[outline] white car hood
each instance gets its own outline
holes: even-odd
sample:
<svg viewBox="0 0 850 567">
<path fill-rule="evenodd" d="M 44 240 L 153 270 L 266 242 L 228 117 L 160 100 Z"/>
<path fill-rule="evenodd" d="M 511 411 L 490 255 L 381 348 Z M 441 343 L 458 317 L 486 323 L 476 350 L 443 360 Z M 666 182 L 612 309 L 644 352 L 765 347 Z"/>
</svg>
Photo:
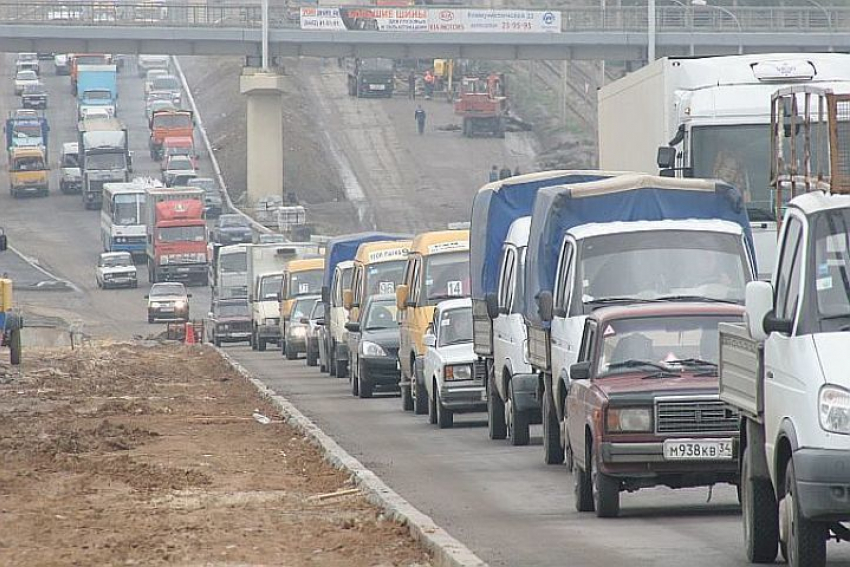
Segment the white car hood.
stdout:
<svg viewBox="0 0 850 567">
<path fill-rule="evenodd" d="M 104 275 L 109 274 L 117 274 L 136 273 L 136 266 L 117 266 L 115 267 L 103 267 L 102 272 Z"/>
<path fill-rule="evenodd" d="M 841 386 L 850 389 L 850 372 L 848 372 L 848 364 L 847 353 L 850 348 L 850 332 L 834 332 L 830 333 L 820 333 L 812 335 L 814 345 L 821 368 L 821 375 L 817 377 L 818 381 Z"/>
<path fill-rule="evenodd" d="M 454 364 L 473 363 L 476 359 L 472 342 L 453 345 L 436 347 L 437 353 L 444 364 Z"/>
</svg>

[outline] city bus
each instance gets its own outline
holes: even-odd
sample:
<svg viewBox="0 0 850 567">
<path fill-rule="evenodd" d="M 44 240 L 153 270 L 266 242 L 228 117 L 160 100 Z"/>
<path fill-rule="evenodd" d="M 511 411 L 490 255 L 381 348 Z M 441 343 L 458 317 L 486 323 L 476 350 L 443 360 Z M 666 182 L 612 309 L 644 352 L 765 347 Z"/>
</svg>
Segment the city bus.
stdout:
<svg viewBox="0 0 850 567">
<path fill-rule="evenodd" d="M 143 215 L 145 200 L 145 184 L 137 182 L 104 183 L 101 219 L 101 230 L 102 242 L 104 251 L 112 252 L 117 251 L 126 251 L 136 256 L 141 256 L 145 254 L 146 246 L 146 233 Z"/>
</svg>

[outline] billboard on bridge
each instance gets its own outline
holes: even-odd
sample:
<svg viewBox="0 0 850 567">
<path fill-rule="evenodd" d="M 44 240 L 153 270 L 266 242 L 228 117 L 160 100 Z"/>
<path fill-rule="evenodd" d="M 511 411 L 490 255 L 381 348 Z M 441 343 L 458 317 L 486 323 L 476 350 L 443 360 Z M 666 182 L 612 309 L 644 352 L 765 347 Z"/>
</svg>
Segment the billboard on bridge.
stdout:
<svg viewBox="0 0 850 567">
<path fill-rule="evenodd" d="M 307 30 L 344 31 L 390 31 L 440 33 L 450 32 L 463 33 L 489 32 L 510 33 L 557 33 L 561 31 L 561 13 L 552 11 L 476 9 L 378 7 L 374 8 L 315 7 L 301 7 L 300 12 L 300 28 Z"/>
</svg>

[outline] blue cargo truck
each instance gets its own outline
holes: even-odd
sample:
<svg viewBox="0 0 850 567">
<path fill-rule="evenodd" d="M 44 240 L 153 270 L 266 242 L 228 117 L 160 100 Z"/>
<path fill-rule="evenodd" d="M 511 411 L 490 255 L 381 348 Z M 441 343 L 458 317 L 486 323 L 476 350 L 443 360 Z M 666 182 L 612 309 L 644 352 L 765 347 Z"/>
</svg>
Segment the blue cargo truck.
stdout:
<svg viewBox="0 0 850 567">
<path fill-rule="evenodd" d="M 6 146 L 7 152 L 11 152 L 14 148 L 29 147 L 37 147 L 43 149 L 46 159 L 48 155 L 48 141 L 49 126 L 46 118 L 42 117 L 28 117 L 26 118 L 8 118 L 5 123 L 4 129 L 6 140 Z"/>
<path fill-rule="evenodd" d="M 100 64 L 96 65 L 79 65 L 77 79 L 77 93 L 78 115 L 80 119 L 84 119 L 89 110 L 97 108 L 106 110 L 110 116 L 115 116 L 117 112 L 117 99 L 118 95 L 117 84 L 117 66 L 112 64 Z"/>
</svg>

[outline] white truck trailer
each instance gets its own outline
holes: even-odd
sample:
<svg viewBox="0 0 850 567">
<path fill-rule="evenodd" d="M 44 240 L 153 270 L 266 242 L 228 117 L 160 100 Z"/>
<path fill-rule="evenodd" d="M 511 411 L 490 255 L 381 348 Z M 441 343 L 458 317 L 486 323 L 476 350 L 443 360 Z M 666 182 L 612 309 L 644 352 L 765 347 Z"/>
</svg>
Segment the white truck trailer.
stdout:
<svg viewBox="0 0 850 567">
<path fill-rule="evenodd" d="M 850 90 L 850 55 L 834 53 L 792 53 L 686 58 L 663 58 L 600 89 L 598 96 L 599 128 L 599 167 L 604 170 L 631 170 L 663 175 L 704 178 L 719 178 L 739 188 L 744 195 L 753 231 L 760 279 L 768 279 L 772 272 L 776 247 L 776 222 L 778 218 L 770 185 L 770 150 L 769 143 L 771 95 L 779 88 L 799 84 L 813 84 L 838 90 Z"/>
</svg>

